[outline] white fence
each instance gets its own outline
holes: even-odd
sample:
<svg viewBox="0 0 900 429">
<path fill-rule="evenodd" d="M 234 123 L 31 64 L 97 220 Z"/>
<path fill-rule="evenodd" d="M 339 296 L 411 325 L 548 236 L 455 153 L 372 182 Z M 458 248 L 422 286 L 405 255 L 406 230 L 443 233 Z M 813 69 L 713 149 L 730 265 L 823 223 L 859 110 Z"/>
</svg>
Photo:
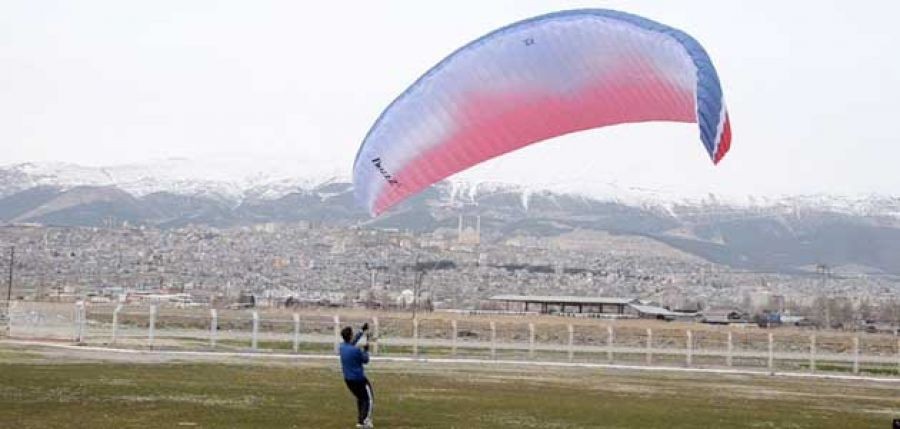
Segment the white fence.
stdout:
<svg viewBox="0 0 900 429">
<path fill-rule="evenodd" d="M 358 326 L 367 320 L 377 341 L 370 347 L 373 354 L 440 358 L 448 357 L 559 362 L 625 363 L 661 366 L 708 368 L 733 367 L 802 372 L 832 371 L 885 376 L 900 376 L 900 340 L 897 336 L 818 331 L 739 329 L 701 325 L 671 325 L 664 323 L 646 323 L 647 327 L 610 321 L 533 318 L 442 316 L 430 315 L 414 319 L 405 315 L 344 316 L 318 313 L 294 313 L 284 310 L 263 313 L 251 310 L 179 309 L 150 306 L 98 305 L 17 302 L 12 305 L 8 323 L 9 335 L 14 338 L 51 340 L 116 347 L 182 350 L 271 351 L 311 354 L 332 354 L 339 343 L 339 331 L 344 325 Z"/>
</svg>

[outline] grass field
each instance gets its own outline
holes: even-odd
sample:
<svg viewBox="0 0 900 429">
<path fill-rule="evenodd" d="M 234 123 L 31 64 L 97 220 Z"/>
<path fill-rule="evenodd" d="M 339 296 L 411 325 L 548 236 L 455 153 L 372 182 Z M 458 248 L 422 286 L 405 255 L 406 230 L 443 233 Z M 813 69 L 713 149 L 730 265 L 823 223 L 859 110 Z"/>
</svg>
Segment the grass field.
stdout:
<svg viewBox="0 0 900 429">
<path fill-rule="evenodd" d="M 892 418 L 900 418 L 900 384 L 892 383 L 698 374 L 608 371 L 568 368 L 514 368 L 497 366 L 377 363 L 369 371 L 376 393 L 376 426 L 383 428 L 582 428 L 890 428 Z M 300 362 L 268 359 L 211 361 L 207 360 L 183 361 L 151 356 L 102 355 L 0 344 L 0 428 L 127 428 L 136 427 L 269 428 L 353 428 L 354 404 L 340 377 L 336 360 Z"/>
</svg>

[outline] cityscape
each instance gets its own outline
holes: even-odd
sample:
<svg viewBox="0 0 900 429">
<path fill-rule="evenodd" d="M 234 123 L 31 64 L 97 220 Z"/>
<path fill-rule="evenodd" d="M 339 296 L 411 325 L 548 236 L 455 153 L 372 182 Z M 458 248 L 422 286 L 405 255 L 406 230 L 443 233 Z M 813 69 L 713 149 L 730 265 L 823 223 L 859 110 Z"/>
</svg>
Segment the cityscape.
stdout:
<svg viewBox="0 0 900 429">
<path fill-rule="evenodd" d="M 591 231 L 576 231 L 554 237 L 515 236 L 485 240 L 479 216 L 458 217 L 458 228 L 438 228 L 425 234 L 399 230 L 324 226 L 308 222 L 263 224 L 228 228 L 198 226 L 170 229 L 146 227 L 51 227 L 18 224 L 1 228 L 0 241 L 16 247 L 12 299 L 103 302 L 132 300 L 152 296 L 190 306 L 234 306 L 249 299 L 257 306 L 303 305 L 378 308 L 403 308 L 415 305 L 434 310 L 503 310 L 491 297 L 502 294 L 629 298 L 674 311 L 697 313 L 735 310 L 749 319 L 770 313 L 824 327 L 855 329 L 868 324 L 895 330 L 900 314 L 900 279 L 893 276 L 837 273 L 822 265 L 815 273 L 795 274 L 754 272 L 714 264 L 649 239 Z M 555 312 L 571 311 L 560 307 Z"/>
</svg>

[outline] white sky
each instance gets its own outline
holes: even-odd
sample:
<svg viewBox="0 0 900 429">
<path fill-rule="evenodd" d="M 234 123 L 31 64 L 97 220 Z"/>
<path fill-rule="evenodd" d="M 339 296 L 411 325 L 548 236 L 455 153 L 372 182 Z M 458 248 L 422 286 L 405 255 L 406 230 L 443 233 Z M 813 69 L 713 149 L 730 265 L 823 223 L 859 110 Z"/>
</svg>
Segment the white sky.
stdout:
<svg viewBox="0 0 900 429">
<path fill-rule="evenodd" d="M 636 13 L 688 31 L 706 47 L 718 69 L 733 122 L 733 150 L 719 167 L 713 168 L 699 142 L 694 124 L 640 124 L 595 130 L 536 145 L 464 172 L 463 177 L 540 185 L 581 188 L 595 186 L 648 187 L 674 193 L 773 194 L 814 193 L 875 193 L 900 195 L 900 143 L 896 129 L 900 114 L 900 55 L 896 54 L 900 31 L 895 21 L 900 8 L 895 2 L 807 1 L 468 1 L 464 2 L 388 1 L 329 2 L 285 1 L 76 1 L 3 0 L 0 4 L 0 165 L 28 161 L 60 161 L 91 165 L 117 164 L 173 157 L 243 156 L 289 160 L 319 160 L 345 166 L 348 175 L 358 144 L 382 109 L 411 82 L 455 48 L 495 28 L 524 18 L 566 8 L 605 7 Z"/>
</svg>

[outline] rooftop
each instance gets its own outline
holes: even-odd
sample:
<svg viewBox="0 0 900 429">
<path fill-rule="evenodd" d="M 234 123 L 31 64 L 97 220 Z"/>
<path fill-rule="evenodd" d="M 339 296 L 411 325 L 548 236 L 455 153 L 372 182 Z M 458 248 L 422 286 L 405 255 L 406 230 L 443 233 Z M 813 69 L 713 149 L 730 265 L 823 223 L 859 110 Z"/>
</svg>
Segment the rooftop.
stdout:
<svg viewBox="0 0 900 429">
<path fill-rule="evenodd" d="M 520 295 L 495 295 L 490 298 L 490 300 L 498 301 L 538 303 L 557 304 L 610 305 L 626 305 L 639 302 L 636 298 L 595 297 L 563 296 Z"/>
</svg>

